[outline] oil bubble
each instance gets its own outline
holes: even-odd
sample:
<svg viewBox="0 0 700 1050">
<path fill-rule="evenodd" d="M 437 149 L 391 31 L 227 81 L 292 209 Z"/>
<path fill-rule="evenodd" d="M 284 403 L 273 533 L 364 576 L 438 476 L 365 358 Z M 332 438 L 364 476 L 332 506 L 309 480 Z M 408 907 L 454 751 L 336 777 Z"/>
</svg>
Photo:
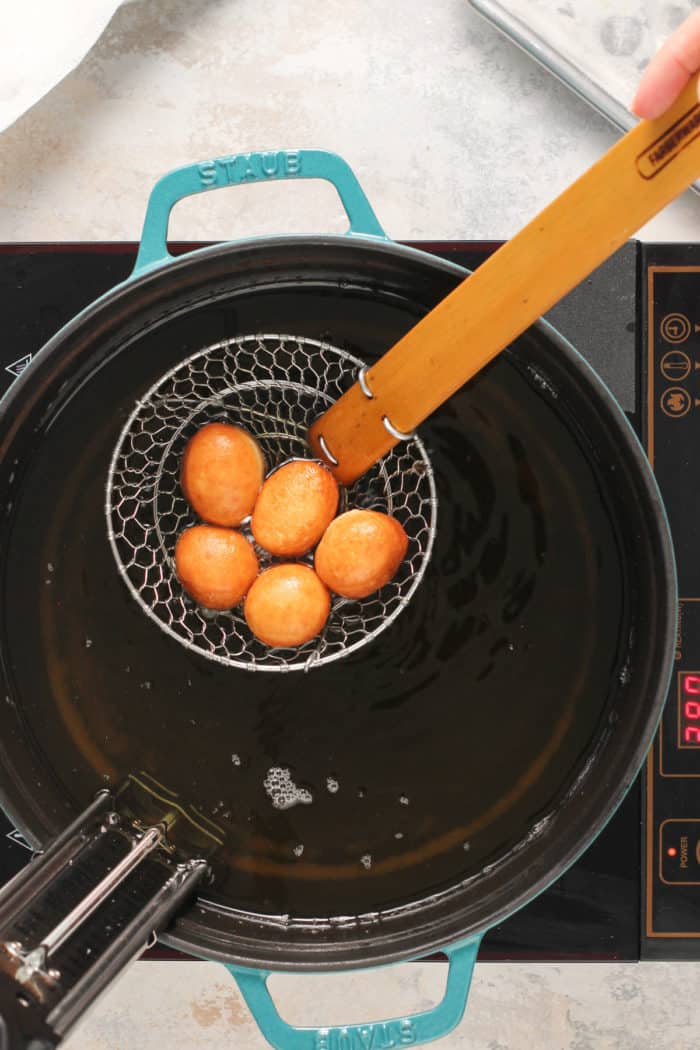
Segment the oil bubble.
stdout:
<svg viewBox="0 0 700 1050">
<path fill-rule="evenodd" d="M 282 767 L 271 767 L 268 771 L 263 784 L 266 792 L 271 801 L 274 808 L 282 810 L 287 810 L 299 804 L 312 804 L 313 796 L 308 790 L 297 787 L 293 780 L 289 769 Z"/>
</svg>

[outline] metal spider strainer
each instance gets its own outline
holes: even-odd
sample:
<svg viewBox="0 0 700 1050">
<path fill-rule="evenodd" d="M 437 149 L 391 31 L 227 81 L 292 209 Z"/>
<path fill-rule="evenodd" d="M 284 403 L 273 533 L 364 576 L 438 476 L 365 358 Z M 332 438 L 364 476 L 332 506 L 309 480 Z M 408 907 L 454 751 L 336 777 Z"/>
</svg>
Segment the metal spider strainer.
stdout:
<svg viewBox="0 0 700 1050">
<path fill-rule="evenodd" d="M 205 657 L 239 669 L 273 671 L 308 670 L 348 655 L 375 638 L 396 619 L 418 586 L 428 564 L 436 529 L 437 503 L 433 473 L 425 448 L 417 436 L 398 446 L 342 495 L 345 506 L 381 510 L 398 518 L 409 536 L 408 552 L 396 578 L 379 592 L 359 602 L 334 598 L 328 622 L 321 636 L 296 649 L 270 649 L 254 638 L 240 609 L 215 613 L 200 609 L 185 593 L 174 572 L 174 548 L 181 531 L 199 521 L 180 492 L 180 462 L 187 442 L 204 423 L 223 420 L 244 427 L 261 443 L 269 471 L 290 458 L 308 456 L 307 429 L 354 382 L 364 363 L 331 345 L 307 338 L 269 334 L 246 336 L 220 342 L 194 354 L 162 377 L 139 401 L 124 426 L 114 451 L 107 481 L 106 510 L 109 540 L 120 572 L 143 611 L 181 644 Z M 257 547 L 262 569 L 274 560 Z"/>
</svg>

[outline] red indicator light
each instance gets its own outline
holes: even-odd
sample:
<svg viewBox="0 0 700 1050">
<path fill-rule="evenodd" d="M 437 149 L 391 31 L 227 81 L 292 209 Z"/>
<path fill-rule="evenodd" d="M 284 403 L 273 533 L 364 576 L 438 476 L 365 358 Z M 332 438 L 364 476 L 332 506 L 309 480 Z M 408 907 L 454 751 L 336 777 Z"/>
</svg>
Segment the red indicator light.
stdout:
<svg viewBox="0 0 700 1050">
<path fill-rule="evenodd" d="M 667 850 L 667 855 L 672 858 L 677 856 L 677 850 L 676 848 L 671 846 Z"/>
</svg>

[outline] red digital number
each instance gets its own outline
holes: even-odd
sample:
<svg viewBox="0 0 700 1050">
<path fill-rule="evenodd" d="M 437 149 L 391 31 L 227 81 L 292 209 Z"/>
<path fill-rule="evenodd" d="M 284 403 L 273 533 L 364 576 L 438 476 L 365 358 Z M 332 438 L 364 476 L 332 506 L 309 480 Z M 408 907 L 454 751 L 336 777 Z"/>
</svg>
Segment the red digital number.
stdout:
<svg viewBox="0 0 700 1050">
<path fill-rule="evenodd" d="M 687 726 L 684 730 L 684 738 L 686 743 L 692 743 L 696 744 L 700 743 L 700 727 L 696 726 Z"/>
<path fill-rule="evenodd" d="M 700 719 L 700 702 L 696 701 L 686 701 L 684 705 L 684 713 L 686 718 L 690 720 L 696 720 Z"/>
<path fill-rule="evenodd" d="M 694 675 L 686 675 L 684 679 L 684 693 L 691 695 L 700 695 L 700 676 Z"/>
</svg>

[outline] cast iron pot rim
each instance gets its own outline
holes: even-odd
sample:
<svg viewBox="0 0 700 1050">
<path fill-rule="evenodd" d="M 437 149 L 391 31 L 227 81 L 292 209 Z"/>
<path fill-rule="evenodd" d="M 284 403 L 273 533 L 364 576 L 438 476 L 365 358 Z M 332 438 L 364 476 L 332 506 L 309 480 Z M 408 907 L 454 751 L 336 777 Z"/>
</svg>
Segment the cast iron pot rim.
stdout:
<svg viewBox="0 0 700 1050">
<path fill-rule="evenodd" d="M 160 283 L 163 278 L 167 279 L 212 259 L 248 251 L 257 254 L 262 250 L 293 249 L 308 247 L 314 249 L 339 248 L 349 251 L 357 247 L 392 256 L 402 255 L 419 263 L 430 262 L 434 268 L 461 277 L 470 272 L 457 264 L 412 247 L 383 238 L 355 233 L 339 235 L 275 235 L 245 238 L 208 245 L 169 258 L 130 275 L 84 308 L 60 328 L 34 355 L 30 364 L 10 385 L 0 398 L 0 422 L 6 408 L 31 382 L 41 364 L 59 350 L 66 339 L 76 334 L 84 324 L 92 322 L 102 311 Z"/>
<path fill-rule="evenodd" d="M 438 951 L 455 944 L 480 938 L 485 932 L 534 899 L 575 862 L 601 832 L 619 806 L 638 773 L 651 744 L 665 704 L 673 663 L 677 594 L 675 564 L 670 531 L 659 489 L 640 443 L 622 409 L 605 384 L 580 353 L 543 318 L 532 326 L 557 348 L 569 367 L 583 379 L 607 416 L 607 423 L 617 429 L 624 450 L 646 503 L 645 516 L 660 557 L 659 580 L 665 580 L 665 601 L 659 611 L 664 659 L 655 674 L 657 685 L 652 699 L 644 698 L 648 711 L 645 731 L 639 738 L 606 804 L 583 836 L 572 842 L 555 864 L 550 863 L 525 887 L 503 879 L 509 861 L 498 867 L 499 901 L 486 920 L 471 926 L 459 922 L 461 910 L 454 909 L 436 919 L 430 916 L 431 903 L 420 902 L 401 909 L 406 916 L 413 910 L 420 921 L 409 929 L 377 936 L 376 923 L 371 937 L 362 937 L 362 924 L 357 924 L 357 939 L 322 945 L 287 946 L 281 951 L 273 944 L 265 945 L 266 959 L 246 949 L 246 942 L 256 944 L 251 938 L 218 937 L 243 949 L 233 952 L 217 946 L 211 926 L 202 927 L 191 918 L 199 907 L 214 912 L 217 905 L 196 901 L 172 929 L 160 935 L 162 942 L 189 954 L 196 954 L 244 967 L 282 969 L 289 972 L 346 970 L 363 966 L 379 966 Z M 257 237 L 203 247 L 150 268 L 111 289 L 65 324 L 38 352 L 31 364 L 0 399 L 0 422 L 16 398 L 20 398 L 42 364 L 61 350 L 65 341 L 98 318 L 101 311 L 126 301 L 194 266 L 233 253 L 299 249 L 360 248 L 370 252 L 400 257 L 462 279 L 470 272 L 463 267 L 415 248 L 361 235 Z M 0 783 L 0 805 L 33 844 L 39 845 L 41 840 L 26 830 L 23 817 Z M 457 898 L 463 885 L 458 885 L 440 896 Z M 23 812 L 37 813 L 29 805 Z M 494 892 L 490 886 L 483 896 Z M 483 878 L 488 884 L 491 872 Z"/>
</svg>

